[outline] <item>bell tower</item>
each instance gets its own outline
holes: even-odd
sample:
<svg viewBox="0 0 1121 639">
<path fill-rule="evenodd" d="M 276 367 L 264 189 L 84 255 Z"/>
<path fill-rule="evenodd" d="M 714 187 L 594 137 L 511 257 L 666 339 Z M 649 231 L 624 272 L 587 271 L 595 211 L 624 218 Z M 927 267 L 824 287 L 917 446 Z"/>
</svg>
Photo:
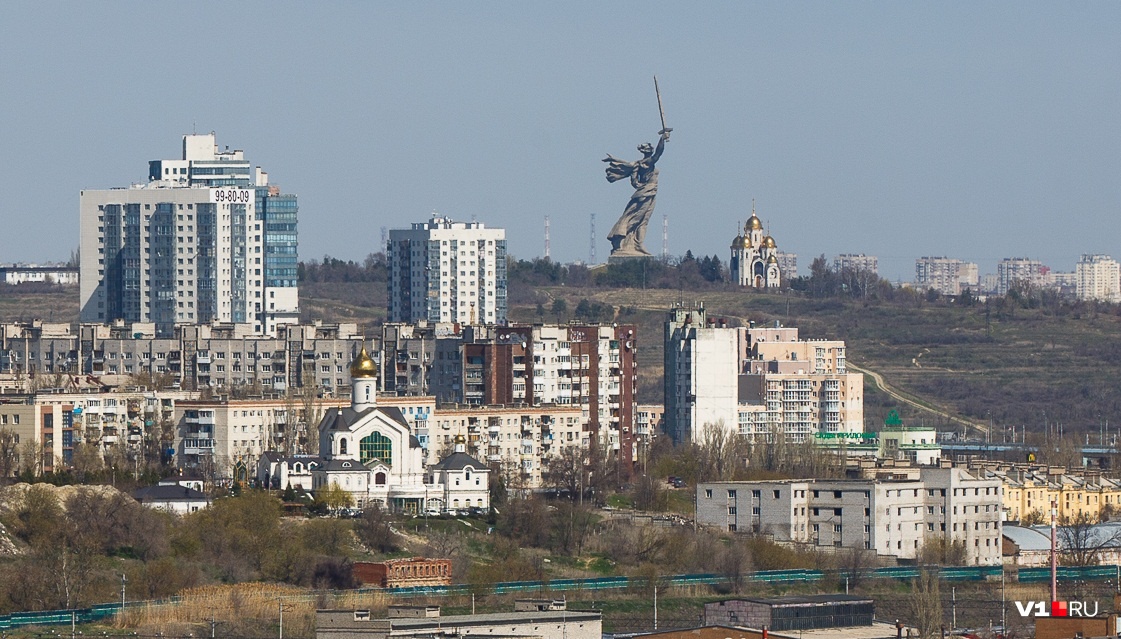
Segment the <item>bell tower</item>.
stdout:
<svg viewBox="0 0 1121 639">
<path fill-rule="evenodd" d="M 352 409 L 359 412 L 376 407 L 376 377 L 377 367 L 363 346 L 359 354 L 351 365 L 350 370 L 352 381 Z"/>
</svg>

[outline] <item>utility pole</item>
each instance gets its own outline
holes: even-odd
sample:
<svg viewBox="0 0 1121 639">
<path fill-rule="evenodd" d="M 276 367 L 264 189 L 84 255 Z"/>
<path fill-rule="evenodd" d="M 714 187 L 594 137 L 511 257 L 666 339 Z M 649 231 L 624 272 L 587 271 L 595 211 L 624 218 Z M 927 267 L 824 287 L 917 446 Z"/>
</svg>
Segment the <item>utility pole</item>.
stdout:
<svg viewBox="0 0 1121 639">
<path fill-rule="evenodd" d="M 126 576 L 123 572 L 121 575 L 121 612 L 122 618 L 124 613 L 126 600 L 126 588 L 127 580 Z"/>
</svg>

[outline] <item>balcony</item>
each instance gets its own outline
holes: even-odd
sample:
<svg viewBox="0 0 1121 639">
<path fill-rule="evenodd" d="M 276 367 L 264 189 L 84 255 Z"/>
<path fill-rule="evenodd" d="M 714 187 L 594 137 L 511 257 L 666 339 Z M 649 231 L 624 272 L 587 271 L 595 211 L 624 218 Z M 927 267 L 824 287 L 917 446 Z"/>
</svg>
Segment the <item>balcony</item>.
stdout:
<svg viewBox="0 0 1121 639">
<path fill-rule="evenodd" d="M 184 441 L 183 452 L 184 455 L 212 455 L 214 452 L 214 440 L 195 440 L 193 441 Z"/>
</svg>

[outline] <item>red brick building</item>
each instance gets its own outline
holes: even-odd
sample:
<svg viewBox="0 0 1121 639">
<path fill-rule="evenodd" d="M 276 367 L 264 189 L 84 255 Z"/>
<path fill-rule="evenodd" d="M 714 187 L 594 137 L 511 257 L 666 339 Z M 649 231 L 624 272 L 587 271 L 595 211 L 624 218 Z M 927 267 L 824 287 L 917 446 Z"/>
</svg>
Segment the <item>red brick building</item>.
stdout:
<svg viewBox="0 0 1121 639">
<path fill-rule="evenodd" d="M 353 575 L 361 584 L 375 585 L 388 588 L 397 587 L 432 586 L 451 585 L 451 572 L 452 568 L 450 559 L 430 559 L 422 557 L 415 557 L 406 559 L 389 560 L 382 562 L 354 562 L 353 567 Z"/>
</svg>

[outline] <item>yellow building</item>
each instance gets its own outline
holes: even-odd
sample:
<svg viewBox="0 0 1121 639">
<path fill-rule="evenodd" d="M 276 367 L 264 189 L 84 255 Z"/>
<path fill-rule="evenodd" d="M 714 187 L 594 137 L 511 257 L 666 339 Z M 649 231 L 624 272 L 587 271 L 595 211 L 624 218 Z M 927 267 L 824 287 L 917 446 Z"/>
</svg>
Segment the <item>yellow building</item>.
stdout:
<svg viewBox="0 0 1121 639">
<path fill-rule="evenodd" d="M 1083 516 L 1095 521 L 1106 519 L 1116 513 L 1121 515 L 1121 481 L 1105 477 L 1096 472 L 1070 472 L 1063 468 L 1047 467 L 1020 467 L 1014 466 L 988 470 L 992 475 L 1001 479 L 1003 487 L 1003 505 L 1006 521 L 1022 521 L 1026 518 L 1034 518 L 1043 523 L 1049 522 L 1052 501 L 1056 502 L 1057 514 L 1060 521 L 1071 521 Z"/>
</svg>

